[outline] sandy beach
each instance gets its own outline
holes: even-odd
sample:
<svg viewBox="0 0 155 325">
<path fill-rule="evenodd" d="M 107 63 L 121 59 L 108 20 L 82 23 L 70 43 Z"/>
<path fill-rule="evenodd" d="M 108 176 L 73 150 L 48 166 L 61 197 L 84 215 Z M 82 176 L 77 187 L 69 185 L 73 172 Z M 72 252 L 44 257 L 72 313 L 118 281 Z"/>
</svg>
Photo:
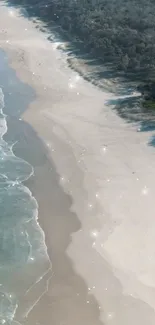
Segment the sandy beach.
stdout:
<svg viewBox="0 0 155 325">
<path fill-rule="evenodd" d="M 151 132 L 137 132 L 138 125 L 128 124 L 122 119 L 107 105 L 110 100 L 117 100 L 117 96 L 99 89 L 85 80 L 67 66 L 67 54 L 59 50 L 56 43 L 50 42 L 46 39 L 49 35 L 38 30 L 33 22 L 21 16 L 19 11 L 5 6 L 2 1 L 0 8 L 0 47 L 6 51 L 10 65 L 15 69 L 17 76 L 35 90 L 36 96 L 27 109 L 21 116 L 23 121 L 20 132 L 20 140 L 14 149 L 34 166 L 35 175 L 26 183 L 39 203 L 39 223 L 44 232 L 49 257 L 52 263 L 51 276 L 39 283 L 38 295 L 34 304 L 27 314 L 24 310 L 24 302 L 17 312 L 16 319 L 24 324 L 85 325 L 97 325 L 101 324 L 124 325 L 155 325 L 155 259 L 154 230 L 155 152 L 154 148 L 148 145 Z M 29 149 L 31 154 L 27 155 Z"/>
</svg>

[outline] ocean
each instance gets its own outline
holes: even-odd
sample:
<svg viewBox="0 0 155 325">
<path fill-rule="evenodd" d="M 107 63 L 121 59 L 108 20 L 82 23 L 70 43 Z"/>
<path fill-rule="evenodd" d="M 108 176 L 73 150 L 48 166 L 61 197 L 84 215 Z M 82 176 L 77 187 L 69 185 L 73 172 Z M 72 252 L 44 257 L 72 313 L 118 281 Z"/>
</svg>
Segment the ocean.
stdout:
<svg viewBox="0 0 155 325">
<path fill-rule="evenodd" d="M 28 88 L 26 91 L 27 86 L 20 82 L 15 73 L 8 65 L 7 58 L 2 50 L 0 53 L 0 324 L 17 324 L 14 318 L 18 306 L 24 301 L 24 316 L 28 313 L 31 308 L 31 304 L 35 303 L 36 296 L 32 299 L 27 299 L 27 297 L 35 286 L 47 273 L 50 265 L 45 242 L 44 234 L 37 221 L 38 215 L 38 203 L 28 188 L 22 183 L 31 177 L 34 173 L 33 166 L 21 158 L 17 157 L 14 153 L 14 147 L 15 143 L 13 138 L 6 142 L 8 129 L 7 119 L 14 119 L 18 120 L 20 125 L 20 116 L 28 104 L 28 91 L 29 93 L 29 102 L 32 98 L 32 95 Z M 20 87 L 22 90 L 20 93 Z"/>
</svg>

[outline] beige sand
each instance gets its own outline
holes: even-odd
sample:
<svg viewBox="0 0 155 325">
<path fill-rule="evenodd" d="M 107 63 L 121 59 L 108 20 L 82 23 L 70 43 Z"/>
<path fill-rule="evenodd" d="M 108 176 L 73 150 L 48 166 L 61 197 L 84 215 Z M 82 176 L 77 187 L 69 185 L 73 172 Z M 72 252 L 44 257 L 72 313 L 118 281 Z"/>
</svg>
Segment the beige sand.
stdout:
<svg viewBox="0 0 155 325">
<path fill-rule="evenodd" d="M 60 184 L 72 198 L 71 211 L 76 214 L 81 225 L 79 230 L 72 228 L 71 232 L 75 232 L 69 245 L 65 246 L 68 259 L 74 267 L 66 270 L 62 259 L 58 261 L 61 271 L 61 280 L 56 276 L 58 280 L 50 280 L 49 290 L 30 313 L 26 323 L 48 324 L 51 317 L 51 324 L 99 324 L 96 302 L 93 297 L 92 303 L 86 295 L 90 293 L 99 302 L 100 317 L 104 324 L 122 325 L 135 324 L 155 324 L 155 261 L 154 228 L 155 224 L 154 213 L 155 165 L 155 150 L 147 145 L 150 133 L 138 133 L 135 126 L 128 125 L 115 114 L 106 104 L 108 100 L 114 98 L 112 94 L 101 91 L 81 78 L 66 65 L 66 55 L 57 49 L 57 44 L 53 44 L 47 41 L 47 35 L 35 29 L 35 25 L 31 21 L 19 16 L 19 12 L 0 6 L 1 47 L 7 51 L 11 63 L 20 78 L 34 87 L 38 96 L 23 116 L 24 120 L 31 124 L 48 149 L 48 154 L 54 163 L 59 175 Z M 40 218 L 40 222 L 45 232 L 49 255 L 54 245 L 59 245 L 57 235 L 55 243 L 50 241 L 50 225 L 49 221 L 50 197 L 44 206 L 42 213 L 48 216 L 45 220 Z M 46 184 L 44 182 L 43 171 L 37 170 L 35 191 L 39 193 L 36 197 L 43 195 L 40 191 L 42 184 L 50 191 L 50 179 L 44 168 Z M 87 285 L 87 294 L 83 291 L 78 283 L 76 274 L 74 286 L 72 280 L 66 290 L 65 286 L 67 275 L 69 280 L 71 269 L 81 276 Z M 77 294 L 82 294 L 82 302 L 77 309 L 77 301 L 72 299 L 72 295 L 79 287 Z M 57 316 L 62 310 L 65 320 L 52 319 L 53 307 Z M 41 322 L 35 318 L 38 313 L 42 315 Z M 69 310 L 71 300 L 73 304 Z M 63 268 L 65 270 L 63 279 Z M 48 305 L 48 310 L 44 307 Z"/>
</svg>

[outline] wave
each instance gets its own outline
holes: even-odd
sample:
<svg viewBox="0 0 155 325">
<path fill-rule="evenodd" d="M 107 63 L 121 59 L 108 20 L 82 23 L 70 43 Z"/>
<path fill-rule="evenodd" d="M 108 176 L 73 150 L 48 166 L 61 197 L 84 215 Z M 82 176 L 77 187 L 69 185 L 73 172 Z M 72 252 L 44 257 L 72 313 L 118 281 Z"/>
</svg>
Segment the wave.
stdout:
<svg viewBox="0 0 155 325">
<path fill-rule="evenodd" d="M 45 260 L 49 260 L 47 253 L 47 249 L 45 242 L 44 234 L 37 221 L 38 215 L 38 204 L 36 200 L 32 195 L 31 191 L 27 187 L 22 184 L 22 182 L 30 178 L 34 173 L 34 169 L 29 163 L 22 159 L 15 156 L 13 150 L 13 145 L 9 146 L 7 142 L 2 138 L 7 131 L 7 126 L 6 115 L 2 112 L 5 106 L 4 99 L 4 95 L 2 90 L 0 87 L 0 282 L 0 324 L 15 324 L 14 318 L 19 302 L 20 297 L 24 295 L 32 285 L 32 281 L 36 282 L 41 275 L 40 272 L 44 272 L 43 267 L 31 276 L 31 269 L 34 270 L 35 264 L 39 265 Z"/>
</svg>

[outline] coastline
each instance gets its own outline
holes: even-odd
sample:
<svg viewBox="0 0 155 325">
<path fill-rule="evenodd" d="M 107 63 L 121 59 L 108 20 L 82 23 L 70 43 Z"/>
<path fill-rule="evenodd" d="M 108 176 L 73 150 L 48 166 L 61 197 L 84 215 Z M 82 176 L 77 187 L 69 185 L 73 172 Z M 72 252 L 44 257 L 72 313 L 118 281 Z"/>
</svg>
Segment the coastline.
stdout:
<svg viewBox="0 0 155 325">
<path fill-rule="evenodd" d="M 84 325 L 85 323 L 102 325 L 102 323 L 99 319 L 99 307 L 94 296 L 89 294 L 87 286 L 83 280 L 75 271 L 72 263 L 65 252 L 71 241 L 72 233 L 80 230 L 80 223 L 76 215 L 70 209 L 72 202 L 71 197 L 64 193 L 59 183 L 59 176 L 56 171 L 54 165 L 48 157 L 48 152 L 43 143 L 34 130 L 28 124 L 23 121 L 20 128 L 15 126 L 18 121 L 13 121 L 13 126 L 10 120 L 8 127 L 11 131 L 11 137 L 15 137 L 17 131 L 19 140 L 14 149 L 14 153 L 27 161 L 34 166 L 35 174 L 28 181 L 24 182 L 27 187 L 30 188 L 39 205 L 39 223 L 45 234 L 47 249 L 49 257 L 52 263 L 52 268 L 50 275 L 46 276 L 40 281 L 36 296 L 37 305 L 30 310 L 23 319 L 25 305 L 23 300 L 17 311 L 16 318 L 19 322 L 26 324 L 33 324 L 37 322 L 48 324 L 49 320 L 56 325 L 66 321 L 70 324 L 80 323 Z M 75 322 L 75 310 L 79 314 Z M 41 299 L 38 297 L 45 291 Z M 86 301 L 90 301 L 85 308 Z M 35 294 L 32 291 L 32 296 Z M 8 138 L 10 137 L 8 133 Z"/>
<path fill-rule="evenodd" d="M 16 71 L 18 76 L 33 87 L 36 91 L 37 97 L 22 117 L 27 122 L 31 124 L 46 146 L 47 166 L 36 166 L 36 179 L 30 179 L 28 184 L 38 201 L 44 200 L 51 204 L 50 199 L 51 182 L 49 176 L 49 170 L 53 159 L 58 175 L 57 180 L 65 190 L 69 208 L 74 215 L 73 227 L 70 232 L 76 232 L 76 236 L 68 234 L 70 222 L 64 223 L 67 227 L 67 237 L 73 237 L 64 245 L 67 252 L 64 258 L 72 261 L 74 270 L 85 279 L 87 286 L 80 277 L 82 288 L 82 303 L 79 307 L 78 315 L 83 319 L 74 319 L 77 306 L 77 296 L 74 302 L 70 316 L 67 324 L 79 323 L 100 324 L 99 317 L 100 310 L 102 322 L 116 324 L 130 324 L 138 320 L 140 324 L 154 324 L 154 300 L 155 292 L 149 276 L 139 281 L 137 274 L 141 260 L 134 271 L 136 276 L 131 275 L 130 268 L 135 258 L 125 267 L 126 259 L 122 260 L 123 252 L 120 246 L 122 242 L 118 240 L 116 227 L 120 222 L 120 213 L 126 213 L 132 203 L 134 207 L 134 211 L 139 216 L 144 216 L 149 204 L 153 207 L 153 194 L 147 204 L 141 207 L 139 200 L 136 208 L 138 192 L 147 185 L 153 191 L 152 177 L 155 163 L 150 163 L 149 157 L 155 158 L 153 150 L 145 147 L 147 136 L 133 133 L 131 129 L 105 105 L 103 110 L 103 104 L 109 100 L 109 94 L 99 91 L 95 87 L 80 79 L 76 79 L 76 74 L 64 65 L 65 59 L 46 39 L 47 35 L 42 34 L 33 27 L 33 23 L 21 17 L 8 17 L 8 8 L 1 8 L 3 12 L 2 26 L 7 29 L 7 34 L 3 34 L 2 46 L 9 56 L 11 65 Z M 42 321 L 46 324 L 46 316 L 50 318 L 51 300 L 58 306 L 57 315 L 52 317 L 58 317 L 60 305 L 59 299 L 63 289 L 65 300 L 61 303 L 62 310 L 67 318 L 66 311 L 70 306 L 70 300 L 65 297 L 73 297 L 72 289 L 74 284 L 74 293 L 80 285 L 71 265 L 69 270 L 63 257 L 60 265 L 56 269 L 56 288 L 52 288 L 45 297 L 42 309 L 38 303 L 31 313 L 33 320 L 28 319 L 29 325 L 37 317 L 45 317 Z M 50 251 L 54 250 L 54 244 L 58 250 L 57 240 L 50 242 L 51 231 L 48 216 L 44 226 L 44 218 L 38 220 L 45 230 L 47 245 Z M 126 206 L 121 209 L 119 204 L 120 198 L 116 197 L 118 182 L 122 185 L 123 195 L 128 195 L 132 193 L 134 183 L 135 188 L 130 200 L 125 200 Z M 66 290 L 63 277 L 59 272 L 66 266 L 66 279 L 69 279 L 70 270 L 72 275 L 72 282 L 67 284 Z M 123 231 L 127 232 L 126 228 L 130 229 L 131 225 L 127 223 L 119 228 L 121 240 Z M 127 150 L 121 139 L 125 134 L 128 146 Z M 113 139 L 108 124 L 109 118 L 113 129 Z M 138 184 L 133 178 L 133 171 L 140 180 Z M 113 232 L 114 234 L 114 243 L 118 244 L 116 252 L 113 248 Z M 130 192 L 123 181 L 123 176 L 127 180 Z M 106 148 L 110 151 L 106 158 L 104 153 Z M 40 188 L 43 184 L 49 196 Z M 109 207 L 109 202 L 114 200 L 115 205 Z M 149 173 L 144 173 L 147 165 L 149 165 Z M 128 152 L 135 155 L 133 162 Z M 139 157 L 137 158 L 137 144 L 141 144 L 138 150 Z M 101 128 L 105 129 L 104 134 L 100 133 Z M 115 175 L 115 179 L 111 186 L 111 180 Z M 45 208 L 47 203 L 43 203 L 43 213 Z M 139 164 L 143 158 L 143 167 Z M 67 193 L 73 198 L 71 202 Z M 58 318 L 52 320 L 57 324 Z M 95 296 L 99 304 L 94 300 L 93 296 Z M 104 197 L 104 202 L 101 201 L 100 197 Z M 58 66 L 53 65 L 57 60 Z M 60 255 L 56 251 L 56 258 Z M 32 51 L 29 57 L 28 50 Z M 123 265 L 118 265 L 121 260 Z M 49 309 L 45 308 L 46 302 Z M 46 208 L 50 212 L 50 206 Z M 116 253 L 116 258 L 112 255 Z M 129 147 L 129 138 L 131 142 Z M 101 249 L 104 245 L 104 251 Z M 127 157 L 127 161 L 123 157 Z M 103 229 L 103 221 L 105 225 Z"/>
<path fill-rule="evenodd" d="M 65 194 L 59 182 L 60 178 L 50 157 L 48 149 L 32 127 L 28 123 L 21 119 L 21 117 L 27 109 L 27 102 L 33 102 L 36 98 L 31 87 L 24 83 L 20 84 L 20 80 L 15 75 L 15 70 L 10 70 L 8 65 L 7 70 L 1 79 L 4 81 L 1 84 L 4 91 L 6 103 L 5 112 L 7 114 L 7 121 L 8 129 L 4 139 L 9 143 L 15 143 L 13 147 L 13 153 L 18 157 L 22 158 L 34 167 L 34 174 L 27 180 L 22 183 L 29 188 L 39 205 L 39 224 L 42 230 L 45 235 L 47 250 L 52 265 L 52 269 L 47 269 L 47 271 L 30 289 L 28 294 L 21 298 L 15 316 L 14 320 L 22 324 L 34 324 L 34 322 L 42 322 L 48 324 L 51 319 L 54 324 L 64 323 L 66 320 L 68 324 L 75 324 L 75 312 L 78 313 L 77 324 L 96 324 L 101 325 L 100 314 L 100 308 L 93 294 L 89 292 L 88 288 L 84 280 L 75 271 L 70 258 L 67 256 L 66 251 L 71 241 L 72 233 L 80 230 L 81 226 L 76 214 L 70 211 L 72 203 L 71 195 Z M 1 57 L 1 63 L 4 69 L 8 58 L 4 53 L 5 63 Z M 18 90 L 21 97 L 21 101 L 17 102 L 17 106 L 15 97 Z M 10 82 L 11 88 L 8 87 Z M 10 75 L 10 71 L 14 75 Z M 6 77 L 8 71 L 8 76 Z"/>
</svg>

